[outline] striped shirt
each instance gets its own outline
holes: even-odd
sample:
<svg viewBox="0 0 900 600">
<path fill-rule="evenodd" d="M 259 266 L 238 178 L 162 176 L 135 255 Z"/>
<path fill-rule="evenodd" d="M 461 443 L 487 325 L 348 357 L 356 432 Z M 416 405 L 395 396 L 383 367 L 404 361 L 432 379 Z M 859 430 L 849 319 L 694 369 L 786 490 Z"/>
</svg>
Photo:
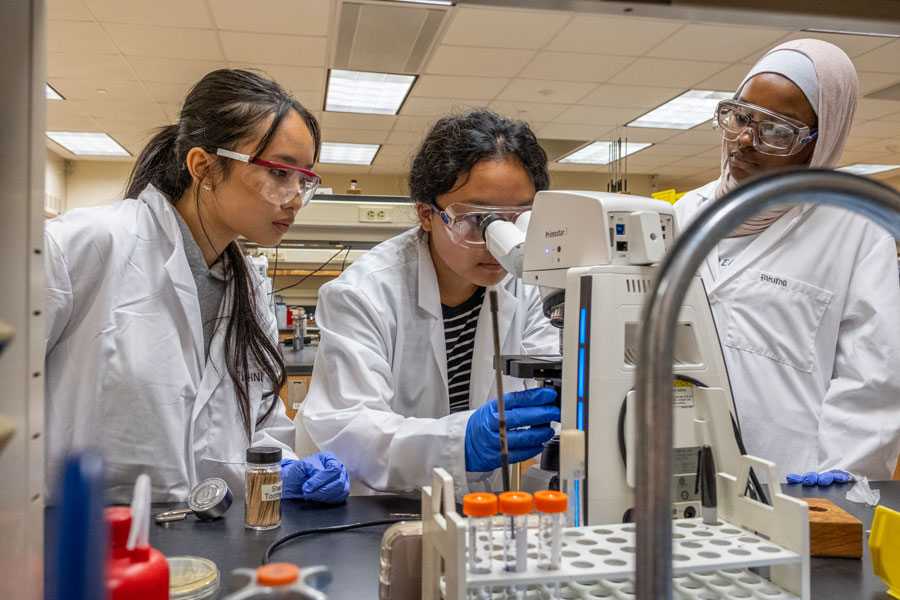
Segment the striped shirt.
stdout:
<svg viewBox="0 0 900 600">
<path fill-rule="evenodd" d="M 460 305 L 453 307 L 442 305 L 447 361 L 448 390 L 451 414 L 469 409 L 469 391 L 472 360 L 477 322 L 485 295 L 485 288 L 479 287 L 471 297 Z"/>
</svg>

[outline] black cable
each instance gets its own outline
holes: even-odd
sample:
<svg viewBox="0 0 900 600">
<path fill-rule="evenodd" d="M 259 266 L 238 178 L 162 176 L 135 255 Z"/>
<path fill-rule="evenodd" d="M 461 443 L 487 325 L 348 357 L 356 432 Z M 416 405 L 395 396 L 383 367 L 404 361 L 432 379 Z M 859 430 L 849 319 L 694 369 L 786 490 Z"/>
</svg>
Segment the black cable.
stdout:
<svg viewBox="0 0 900 600">
<path fill-rule="evenodd" d="M 348 248 L 341 248 L 326 261 L 314 270 L 295 283 L 273 291 L 273 294 L 275 294 L 297 286 L 316 273 L 320 271 L 337 257 L 338 255 L 346 250 L 350 253 Z M 277 260 L 277 253 L 276 258 Z"/>
<path fill-rule="evenodd" d="M 303 536 L 325 533 L 336 533 L 356 529 L 391 524 L 413 520 L 408 518 L 394 518 L 375 521 L 355 523 L 351 524 L 333 526 L 329 526 L 293 532 L 278 539 L 268 546 L 262 559 L 262 565 L 268 564 L 272 554 L 278 547 L 291 540 Z"/>
<path fill-rule="evenodd" d="M 347 252 L 345 255 L 341 265 L 341 272 L 343 272 L 345 267 L 346 262 L 349 256 L 349 252 L 352 250 L 352 246 L 347 245 L 349 246 L 345 247 L 347 248 Z"/>
</svg>

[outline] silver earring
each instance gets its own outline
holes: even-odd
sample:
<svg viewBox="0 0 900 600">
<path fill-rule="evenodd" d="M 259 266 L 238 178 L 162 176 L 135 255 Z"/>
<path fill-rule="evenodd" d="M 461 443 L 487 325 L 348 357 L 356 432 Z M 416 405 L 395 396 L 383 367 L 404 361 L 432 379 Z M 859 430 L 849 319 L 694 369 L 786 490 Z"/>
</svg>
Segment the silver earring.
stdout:
<svg viewBox="0 0 900 600">
<path fill-rule="evenodd" d="M 208 184 L 204 184 L 203 187 L 204 190 L 209 191 L 211 190 L 211 186 Z"/>
</svg>

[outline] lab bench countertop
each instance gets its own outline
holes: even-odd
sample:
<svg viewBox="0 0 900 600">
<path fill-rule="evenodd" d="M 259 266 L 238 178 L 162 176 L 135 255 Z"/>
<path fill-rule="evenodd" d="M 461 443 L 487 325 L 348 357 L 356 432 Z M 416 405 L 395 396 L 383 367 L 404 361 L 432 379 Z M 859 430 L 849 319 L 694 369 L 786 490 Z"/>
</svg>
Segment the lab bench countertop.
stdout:
<svg viewBox="0 0 900 600">
<path fill-rule="evenodd" d="M 282 346 L 287 376 L 311 376 L 318 345 L 306 345 L 298 353 L 287 347 Z"/>
</svg>

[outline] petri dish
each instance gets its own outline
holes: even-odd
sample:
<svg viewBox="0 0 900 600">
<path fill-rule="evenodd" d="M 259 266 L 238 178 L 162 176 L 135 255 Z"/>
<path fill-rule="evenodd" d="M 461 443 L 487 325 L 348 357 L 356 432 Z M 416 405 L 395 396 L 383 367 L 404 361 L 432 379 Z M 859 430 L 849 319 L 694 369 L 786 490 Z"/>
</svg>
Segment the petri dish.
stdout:
<svg viewBox="0 0 900 600">
<path fill-rule="evenodd" d="M 219 588 L 219 573 L 215 563 L 205 558 L 190 556 L 167 557 L 170 575 L 169 600 L 204 600 L 214 598 Z"/>
</svg>

